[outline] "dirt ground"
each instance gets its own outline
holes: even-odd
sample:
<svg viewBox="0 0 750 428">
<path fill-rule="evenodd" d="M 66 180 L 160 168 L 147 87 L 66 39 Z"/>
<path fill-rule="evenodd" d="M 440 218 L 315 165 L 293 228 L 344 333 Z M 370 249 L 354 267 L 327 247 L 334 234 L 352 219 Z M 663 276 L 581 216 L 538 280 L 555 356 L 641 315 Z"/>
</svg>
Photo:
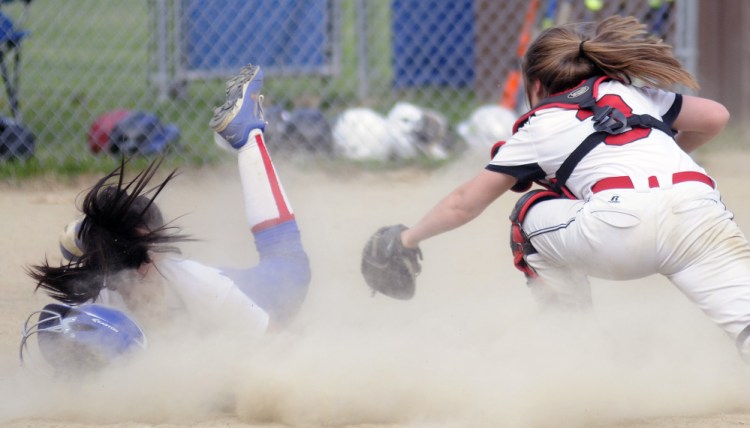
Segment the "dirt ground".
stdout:
<svg viewBox="0 0 750 428">
<path fill-rule="evenodd" d="M 73 379 L 53 377 L 39 363 L 37 354 L 25 368 L 18 364 L 20 328 L 27 315 L 51 300 L 42 293 L 35 293 L 23 267 L 43 260 L 58 261 L 57 239 L 62 227 L 76 215 L 74 199 L 92 180 L 67 185 L 44 179 L 17 185 L 0 185 L 2 299 L 0 303 L 0 425 L 7 427 L 237 427 L 242 426 L 361 427 L 699 427 L 750 425 L 750 369 L 741 363 L 730 340 L 667 282 L 659 277 L 629 282 L 594 281 L 596 320 L 548 320 L 538 314 L 520 274 L 511 266 L 507 216 L 516 198 L 505 196 L 471 225 L 423 243 L 424 261 L 416 298 L 406 302 L 371 296 L 359 274 L 360 251 L 367 237 L 382 225 L 414 222 L 449 190 L 474 174 L 487 162 L 484 155 L 471 155 L 432 172 L 419 171 L 335 173 L 276 158 L 276 163 L 301 227 L 312 264 L 313 279 L 307 303 L 293 327 L 249 345 L 219 332 L 201 336 L 185 330 L 178 341 L 151 342 L 148 352 L 140 358 L 96 376 Z M 251 265 L 258 260 L 245 223 L 236 167 L 230 159 L 224 166 L 184 171 L 159 199 L 162 211 L 201 241 L 182 246 L 185 255 L 212 265 Z M 747 184 L 750 154 L 713 150 L 696 157 L 718 181 L 724 200 L 744 230 L 750 230 L 750 188 Z"/>
</svg>

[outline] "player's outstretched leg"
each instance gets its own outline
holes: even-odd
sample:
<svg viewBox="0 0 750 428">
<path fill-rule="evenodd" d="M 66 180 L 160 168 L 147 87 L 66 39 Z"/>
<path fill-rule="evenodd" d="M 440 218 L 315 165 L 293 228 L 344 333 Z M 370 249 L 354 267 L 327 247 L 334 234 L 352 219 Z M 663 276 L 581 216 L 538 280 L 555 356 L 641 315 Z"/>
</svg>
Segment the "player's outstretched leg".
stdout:
<svg viewBox="0 0 750 428">
<path fill-rule="evenodd" d="M 274 225 L 294 220 L 294 215 L 266 146 L 263 133 L 265 122 L 263 115 L 262 100 L 263 72 L 259 66 L 247 65 L 241 69 L 240 73 L 227 81 L 226 88 L 226 99 L 224 104 L 214 109 L 214 115 L 209 124 L 216 133 L 217 141 L 224 146 L 230 146 L 237 150 L 239 169 L 245 202 L 247 220 L 254 233 Z"/>
<path fill-rule="evenodd" d="M 226 102 L 215 110 L 210 125 L 215 132 L 220 145 L 233 147 L 238 152 L 238 164 L 244 200 L 247 221 L 255 238 L 256 247 L 260 255 L 261 262 L 251 269 L 225 271 L 245 293 L 271 315 L 271 320 L 280 325 L 287 324 L 296 314 L 304 300 L 310 279 L 309 262 L 301 243 L 300 234 L 293 211 L 266 146 L 263 132 L 265 125 L 262 107 L 262 94 L 263 74 L 259 66 L 248 65 L 241 70 L 240 74 L 227 81 Z"/>
</svg>

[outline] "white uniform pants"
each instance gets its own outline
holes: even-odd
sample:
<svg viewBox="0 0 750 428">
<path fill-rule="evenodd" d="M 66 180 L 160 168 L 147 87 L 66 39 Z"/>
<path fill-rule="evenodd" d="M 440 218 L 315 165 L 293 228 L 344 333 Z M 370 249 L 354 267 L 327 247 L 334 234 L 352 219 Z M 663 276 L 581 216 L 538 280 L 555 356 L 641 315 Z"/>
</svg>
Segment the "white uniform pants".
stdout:
<svg viewBox="0 0 750 428">
<path fill-rule="evenodd" d="M 643 191 L 631 189 L 612 189 L 595 194 L 589 201 L 557 199 L 540 202 L 531 208 L 522 226 L 538 253 L 526 256 L 527 263 L 537 271 L 540 280 L 530 288 L 543 303 L 554 303 L 564 307 L 585 308 L 591 305 L 591 293 L 587 276 L 616 280 L 631 280 L 658 273 L 663 274 L 730 336 L 735 339 L 750 323 L 750 245 L 721 201 L 719 192 L 702 183 L 684 182 L 665 189 L 656 188 Z"/>
</svg>

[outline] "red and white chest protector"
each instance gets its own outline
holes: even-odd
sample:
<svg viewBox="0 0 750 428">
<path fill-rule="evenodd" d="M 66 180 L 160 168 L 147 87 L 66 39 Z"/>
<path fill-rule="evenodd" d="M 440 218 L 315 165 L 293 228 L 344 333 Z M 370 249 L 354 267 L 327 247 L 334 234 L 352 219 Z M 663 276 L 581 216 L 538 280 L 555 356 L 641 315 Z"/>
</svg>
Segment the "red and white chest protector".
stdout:
<svg viewBox="0 0 750 428">
<path fill-rule="evenodd" d="M 538 280 L 531 288 L 541 301 L 571 307 L 591 306 L 590 276 L 615 280 L 631 280 L 655 274 L 664 275 L 731 337 L 741 339 L 740 350 L 747 353 L 742 333 L 750 324 L 750 246 L 721 200 L 712 180 L 695 180 L 706 172 L 689 155 L 682 151 L 671 136 L 656 129 L 635 128 L 620 134 L 609 136 L 580 159 L 564 185 L 576 199 L 552 199 L 539 202 L 528 210 L 521 227 L 537 252 L 526 256 L 524 261 L 538 273 Z M 515 191 L 523 191 L 533 182 L 546 182 L 554 178 L 561 165 L 583 140 L 595 132 L 592 117 L 581 119 L 578 110 L 550 107 L 534 112 L 508 141 L 500 146 L 486 169 L 516 177 Z M 679 113 L 681 97 L 674 93 L 625 85 L 615 81 L 605 81 L 598 86 L 597 101 L 605 98 L 636 114 L 647 114 L 670 124 Z M 606 182 L 630 183 L 626 186 L 594 186 Z"/>
</svg>

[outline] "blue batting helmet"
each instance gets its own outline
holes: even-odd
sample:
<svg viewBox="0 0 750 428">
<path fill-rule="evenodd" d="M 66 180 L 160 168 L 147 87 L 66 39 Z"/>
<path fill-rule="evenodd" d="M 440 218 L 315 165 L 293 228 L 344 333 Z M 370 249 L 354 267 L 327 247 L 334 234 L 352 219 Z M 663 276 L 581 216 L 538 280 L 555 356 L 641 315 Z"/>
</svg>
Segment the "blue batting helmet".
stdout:
<svg viewBox="0 0 750 428">
<path fill-rule="evenodd" d="M 123 312 L 107 306 L 96 304 L 85 304 L 78 306 L 71 306 L 53 303 L 45 306 L 42 310 L 32 313 L 24 323 L 20 351 L 20 358 L 23 363 L 23 354 L 30 336 L 37 334 L 40 352 L 46 361 L 57 369 L 95 369 L 103 367 L 113 360 L 136 349 L 144 349 L 147 343 L 145 335 L 139 326 Z M 32 319 L 38 314 L 37 321 Z"/>
</svg>

